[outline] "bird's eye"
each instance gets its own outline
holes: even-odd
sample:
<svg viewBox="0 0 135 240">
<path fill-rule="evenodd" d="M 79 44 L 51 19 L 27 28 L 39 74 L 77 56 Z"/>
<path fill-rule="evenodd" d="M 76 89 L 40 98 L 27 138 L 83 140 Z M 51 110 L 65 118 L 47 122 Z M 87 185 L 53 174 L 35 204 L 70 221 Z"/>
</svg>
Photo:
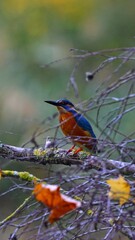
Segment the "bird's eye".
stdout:
<svg viewBox="0 0 135 240">
<path fill-rule="evenodd" d="M 60 104 L 64 105 L 66 103 L 63 101 L 59 101 Z"/>
</svg>

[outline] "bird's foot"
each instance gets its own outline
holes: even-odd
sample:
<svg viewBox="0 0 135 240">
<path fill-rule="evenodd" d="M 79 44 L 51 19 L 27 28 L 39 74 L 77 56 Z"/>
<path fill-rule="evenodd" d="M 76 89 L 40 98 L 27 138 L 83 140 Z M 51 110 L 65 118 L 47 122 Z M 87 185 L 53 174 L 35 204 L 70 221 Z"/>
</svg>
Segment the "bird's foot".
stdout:
<svg viewBox="0 0 135 240">
<path fill-rule="evenodd" d="M 81 147 L 79 148 L 74 151 L 74 155 L 76 155 L 81 151 L 83 150 Z"/>
<path fill-rule="evenodd" d="M 75 146 L 74 144 L 72 147 L 66 152 L 66 155 L 72 152 L 73 152 L 73 155 L 77 155 L 78 153 L 83 150 L 81 147 L 80 148 L 74 150 Z M 74 150 L 74 151 L 73 150 Z"/>
<path fill-rule="evenodd" d="M 70 153 L 71 151 L 72 153 L 72 151 L 75 147 L 75 145 L 73 145 L 66 153 L 66 155 Z"/>
</svg>

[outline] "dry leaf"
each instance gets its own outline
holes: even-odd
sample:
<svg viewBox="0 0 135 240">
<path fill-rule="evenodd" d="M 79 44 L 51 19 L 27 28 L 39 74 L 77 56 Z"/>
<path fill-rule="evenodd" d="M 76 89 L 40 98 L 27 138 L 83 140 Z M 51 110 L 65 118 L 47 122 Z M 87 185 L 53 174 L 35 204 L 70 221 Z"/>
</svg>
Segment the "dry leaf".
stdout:
<svg viewBox="0 0 135 240">
<path fill-rule="evenodd" d="M 130 186 L 126 180 L 125 180 L 123 176 L 120 175 L 117 179 L 110 179 L 106 181 L 109 185 L 110 186 L 110 190 L 108 194 L 108 195 L 111 199 L 118 200 L 119 200 L 119 204 L 122 205 L 127 202 L 130 198 Z"/>
<path fill-rule="evenodd" d="M 73 210 L 81 206 L 81 202 L 66 196 L 66 195 L 60 193 L 60 187 L 56 185 L 47 185 L 43 183 L 38 183 L 40 184 L 36 184 L 33 192 L 35 196 L 36 200 L 41 202 L 45 205 L 49 207 L 51 210 L 51 212 L 49 218 L 49 222 L 52 223 L 59 219 L 61 217 Z"/>
</svg>

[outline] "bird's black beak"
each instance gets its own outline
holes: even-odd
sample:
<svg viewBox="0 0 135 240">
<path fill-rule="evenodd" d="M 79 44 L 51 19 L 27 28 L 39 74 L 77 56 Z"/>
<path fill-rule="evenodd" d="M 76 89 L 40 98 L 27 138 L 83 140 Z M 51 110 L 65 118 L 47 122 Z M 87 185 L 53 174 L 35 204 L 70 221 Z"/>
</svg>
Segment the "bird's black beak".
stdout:
<svg viewBox="0 0 135 240">
<path fill-rule="evenodd" d="M 59 104 L 55 101 L 43 101 L 45 102 L 55 106 L 59 106 Z"/>
</svg>

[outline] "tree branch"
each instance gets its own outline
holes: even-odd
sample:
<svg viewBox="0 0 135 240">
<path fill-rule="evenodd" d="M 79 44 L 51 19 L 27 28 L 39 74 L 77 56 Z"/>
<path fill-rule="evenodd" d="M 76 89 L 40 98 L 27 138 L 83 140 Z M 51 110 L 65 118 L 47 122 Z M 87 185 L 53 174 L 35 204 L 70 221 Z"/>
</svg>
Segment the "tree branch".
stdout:
<svg viewBox="0 0 135 240">
<path fill-rule="evenodd" d="M 77 155 L 75 155 L 71 153 L 67 155 L 67 151 L 62 149 L 56 149 L 50 148 L 45 150 L 40 148 L 39 149 L 25 148 L 13 146 L 5 144 L 0 144 L 0 155 L 2 158 L 15 159 L 15 160 L 25 162 L 23 161 L 33 162 L 44 165 L 49 164 L 53 164 L 74 165 L 79 165 L 81 166 L 83 170 L 95 169 L 105 171 L 105 172 L 109 170 L 118 170 L 119 173 L 124 174 L 134 174 L 135 170 L 135 164 L 124 162 L 122 162 L 115 160 L 103 158 L 99 156 L 93 156 L 84 152 L 81 153 Z"/>
</svg>

